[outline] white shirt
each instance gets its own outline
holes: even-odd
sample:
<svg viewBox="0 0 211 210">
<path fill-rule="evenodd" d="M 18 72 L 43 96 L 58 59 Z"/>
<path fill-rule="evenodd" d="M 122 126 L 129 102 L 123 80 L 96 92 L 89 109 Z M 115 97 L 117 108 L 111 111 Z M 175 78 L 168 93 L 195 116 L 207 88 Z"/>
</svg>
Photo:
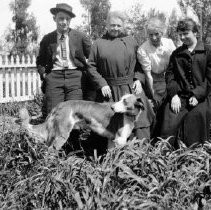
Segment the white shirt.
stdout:
<svg viewBox="0 0 211 210">
<path fill-rule="evenodd" d="M 137 52 L 138 59 L 142 67 L 145 72 L 150 71 L 151 71 L 158 74 L 164 72 L 166 69 L 168 65 L 170 56 L 172 53 L 176 48 L 172 40 L 167 38 L 161 38 L 161 45 L 158 47 L 153 46 L 150 42 L 149 40 L 148 40 L 141 45 L 138 49 L 138 54 Z"/>
<path fill-rule="evenodd" d="M 56 52 L 54 52 L 53 57 L 53 69 L 51 70 L 61 70 L 65 68 L 70 69 L 75 69 L 77 68 L 74 63 L 70 58 L 69 40 L 69 38 L 68 33 L 64 34 L 66 47 L 67 60 L 63 60 L 61 54 L 61 41 L 60 39 L 62 35 L 61 33 L 57 32 L 57 43 Z"/>
</svg>

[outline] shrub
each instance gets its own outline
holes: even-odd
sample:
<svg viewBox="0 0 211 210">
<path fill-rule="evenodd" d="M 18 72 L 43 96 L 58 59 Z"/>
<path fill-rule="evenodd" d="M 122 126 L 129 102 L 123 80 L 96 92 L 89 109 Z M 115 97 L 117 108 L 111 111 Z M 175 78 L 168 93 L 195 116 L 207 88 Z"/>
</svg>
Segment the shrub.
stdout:
<svg viewBox="0 0 211 210">
<path fill-rule="evenodd" d="M 10 132 L 4 134 L 0 142 L 0 209 L 66 209 L 70 208 L 75 209 L 188 209 L 194 205 L 201 205 L 210 199 L 210 183 L 209 179 L 210 175 L 210 155 L 201 147 L 193 149 L 181 148 L 176 151 L 170 151 L 164 154 L 161 145 L 163 142 L 154 147 L 149 144 L 149 142 L 136 140 L 127 144 L 124 148 L 117 148 L 110 151 L 102 158 L 95 156 L 89 161 L 85 158 L 80 158 L 73 154 L 66 156 L 62 151 L 57 153 L 51 153 L 45 145 L 35 143 L 24 131 Z"/>
<path fill-rule="evenodd" d="M 73 152 L 67 155 L 63 151 L 53 152 L 44 144 L 36 143 L 34 139 L 28 136 L 24 130 L 20 129 L 14 131 L 2 130 L 0 140 L 0 209 L 112 209 L 200 209 L 203 205 L 205 209 L 210 209 L 210 190 L 211 184 L 210 180 L 211 160 L 210 156 L 211 146 L 209 143 L 199 147 L 187 148 L 181 144 L 179 149 L 175 151 L 168 144 L 166 140 L 162 140 L 153 147 L 148 140 L 134 140 L 128 143 L 125 147 L 112 149 L 103 156 L 97 156 L 96 153 L 91 157 L 79 156 Z"/>
</svg>

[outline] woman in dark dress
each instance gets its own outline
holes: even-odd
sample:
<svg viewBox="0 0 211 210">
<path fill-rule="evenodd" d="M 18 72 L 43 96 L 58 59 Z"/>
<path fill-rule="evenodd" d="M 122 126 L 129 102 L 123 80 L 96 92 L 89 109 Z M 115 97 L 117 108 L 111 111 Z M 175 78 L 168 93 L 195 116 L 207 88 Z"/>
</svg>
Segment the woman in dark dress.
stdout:
<svg viewBox="0 0 211 210">
<path fill-rule="evenodd" d="M 187 146 L 203 143 L 209 139 L 209 132 L 211 113 L 210 101 L 211 69 L 211 51 L 208 46 L 205 45 L 197 39 L 198 27 L 196 23 L 191 18 L 187 18 L 178 22 L 177 31 L 183 44 L 183 45 L 175 50 L 171 56 L 169 65 L 166 73 L 167 91 L 167 103 L 164 110 L 164 118 L 161 131 L 161 136 L 165 137 L 172 136 L 177 136 L 179 128 L 182 127 L 183 133 L 182 137 L 184 142 Z"/>
<path fill-rule="evenodd" d="M 141 81 L 143 76 L 139 69 L 136 69 L 137 55 L 137 51 L 138 45 L 132 36 L 126 36 L 124 32 L 125 31 L 124 26 L 125 17 L 122 13 L 117 11 L 113 11 L 108 14 L 107 25 L 107 33 L 100 39 L 96 40 L 92 47 L 91 52 L 89 58 L 89 62 L 88 72 L 92 80 L 96 86 L 97 94 L 96 101 L 100 102 L 113 101 L 118 101 L 124 94 L 129 93 L 133 93 L 140 96 L 144 103 L 145 107 L 145 111 L 141 113 L 141 114 L 136 126 L 136 135 L 139 139 L 146 138 L 150 138 L 150 126 L 153 119 L 154 115 L 152 108 L 147 99 L 142 88 Z"/>
</svg>

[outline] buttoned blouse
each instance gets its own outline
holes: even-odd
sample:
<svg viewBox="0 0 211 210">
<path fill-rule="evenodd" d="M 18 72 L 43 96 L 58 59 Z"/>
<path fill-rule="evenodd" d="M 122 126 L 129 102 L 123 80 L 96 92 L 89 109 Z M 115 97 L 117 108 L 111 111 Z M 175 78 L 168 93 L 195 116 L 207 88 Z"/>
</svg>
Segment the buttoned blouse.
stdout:
<svg viewBox="0 0 211 210">
<path fill-rule="evenodd" d="M 198 41 L 195 49 L 191 52 L 188 50 L 187 46 L 183 45 L 175 50 L 172 54 L 169 65 L 166 72 L 167 92 L 171 99 L 176 93 L 180 96 L 189 97 L 193 95 L 199 100 L 203 100 L 208 96 L 208 90 L 210 95 L 211 85 L 211 50 L 206 48 L 202 42 Z"/>
<path fill-rule="evenodd" d="M 150 42 L 149 40 L 148 40 L 141 45 L 138 49 L 138 59 L 144 71 L 147 72 L 151 71 L 154 73 L 158 74 L 163 73 L 166 69 L 168 65 L 170 56 L 172 53 L 176 48 L 172 40 L 167 38 L 161 38 L 161 45 L 158 47 L 153 46 Z"/>
</svg>

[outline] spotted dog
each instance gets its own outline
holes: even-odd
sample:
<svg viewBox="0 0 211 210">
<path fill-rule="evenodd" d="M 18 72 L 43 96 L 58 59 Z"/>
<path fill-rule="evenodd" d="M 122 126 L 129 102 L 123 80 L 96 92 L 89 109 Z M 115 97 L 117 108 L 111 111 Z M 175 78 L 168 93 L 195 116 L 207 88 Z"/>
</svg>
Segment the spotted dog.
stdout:
<svg viewBox="0 0 211 210">
<path fill-rule="evenodd" d="M 99 103 L 90 101 L 76 100 L 72 100 L 63 102 L 57 105 L 51 112 L 46 119 L 44 123 L 38 125 L 34 125 L 30 124 L 30 117 L 28 112 L 26 108 L 22 108 L 19 112 L 23 127 L 28 130 L 29 134 L 34 135 L 38 137 L 39 141 L 45 142 L 49 147 L 52 146 L 57 150 L 58 150 L 64 145 L 68 138 L 72 129 L 77 129 L 80 123 L 84 121 L 89 128 L 101 136 L 108 138 L 108 148 L 114 147 L 116 145 L 125 145 L 134 127 L 134 124 L 144 107 L 141 99 L 132 94 L 125 94 L 118 102 L 110 103 Z"/>
</svg>

